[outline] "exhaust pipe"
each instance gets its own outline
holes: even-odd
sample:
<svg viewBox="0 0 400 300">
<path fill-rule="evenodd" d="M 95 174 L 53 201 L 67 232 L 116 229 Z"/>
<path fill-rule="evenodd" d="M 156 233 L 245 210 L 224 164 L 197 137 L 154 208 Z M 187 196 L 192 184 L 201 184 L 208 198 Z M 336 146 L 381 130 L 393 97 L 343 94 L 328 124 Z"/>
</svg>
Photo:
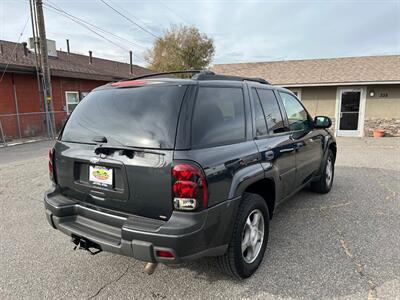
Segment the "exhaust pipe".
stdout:
<svg viewBox="0 0 400 300">
<path fill-rule="evenodd" d="M 144 268 L 144 272 L 149 275 L 153 274 L 158 265 L 158 263 L 153 263 L 149 262 L 148 264 L 147 262 Z"/>
</svg>

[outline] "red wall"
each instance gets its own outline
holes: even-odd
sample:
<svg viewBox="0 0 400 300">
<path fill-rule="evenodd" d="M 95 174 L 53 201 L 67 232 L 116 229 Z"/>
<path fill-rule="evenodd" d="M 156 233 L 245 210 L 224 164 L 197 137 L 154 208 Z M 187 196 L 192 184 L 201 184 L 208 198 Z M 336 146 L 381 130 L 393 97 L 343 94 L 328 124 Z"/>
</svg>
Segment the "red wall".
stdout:
<svg viewBox="0 0 400 300">
<path fill-rule="evenodd" d="M 46 128 L 43 113 L 44 109 L 40 102 L 39 94 L 36 77 L 35 75 L 6 73 L 0 85 L 0 121 L 3 127 L 4 134 L 8 138 L 18 138 L 19 136 L 17 117 L 14 115 L 7 115 L 16 113 L 16 105 L 14 101 L 13 90 L 13 82 L 15 85 L 19 114 L 23 113 L 36 112 L 36 114 L 20 115 L 20 125 L 22 137 L 36 136 L 41 135 L 46 135 Z M 66 106 L 65 91 L 88 92 L 97 87 L 107 82 L 101 81 L 56 77 L 52 77 L 52 86 L 53 104 L 55 113 L 56 127 L 58 131 L 61 127 L 63 122 L 67 117 L 67 113 L 64 110 Z"/>
</svg>

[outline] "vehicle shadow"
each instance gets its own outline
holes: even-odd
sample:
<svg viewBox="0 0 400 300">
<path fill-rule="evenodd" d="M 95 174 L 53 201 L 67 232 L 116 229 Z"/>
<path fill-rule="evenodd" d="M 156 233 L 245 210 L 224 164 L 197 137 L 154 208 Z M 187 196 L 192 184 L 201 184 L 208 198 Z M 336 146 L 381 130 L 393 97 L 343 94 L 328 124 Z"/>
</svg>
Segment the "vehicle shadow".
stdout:
<svg viewBox="0 0 400 300">
<path fill-rule="evenodd" d="M 238 297 L 266 297 L 271 296 L 305 298 L 365 297 L 374 292 L 376 287 L 394 279 L 400 268 L 393 265 L 400 250 L 394 246 L 399 237 L 394 237 L 394 241 L 388 241 L 388 232 L 400 229 L 395 220 L 400 214 L 395 205 L 382 208 L 382 202 L 390 192 L 387 188 L 376 186 L 362 190 L 362 187 L 369 186 L 375 181 L 376 169 L 345 167 L 337 167 L 335 185 L 330 193 L 325 195 L 316 194 L 306 189 L 286 201 L 278 207 L 270 224 L 270 234 L 268 246 L 262 263 L 256 273 L 250 279 L 240 280 L 222 274 L 214 258 L 208 258 L 185 264 L 178 267 L 188 269 L 194 273 L 196 279 L 204 280 L 211 284 L 217 284 L 222 281 L 226 283 L 226 295 L 233 293 Z M 396 250 L 382 249 L 382 243 L 391 243 Z M 381 238 L 386 231 L 386 239 Z M 378 226 L 367 226 L 372 223 Z M 380 214 L 376 213 L 379 206 Z M 387 218 L 389 212 L 392 217 Z"/>
</svg>

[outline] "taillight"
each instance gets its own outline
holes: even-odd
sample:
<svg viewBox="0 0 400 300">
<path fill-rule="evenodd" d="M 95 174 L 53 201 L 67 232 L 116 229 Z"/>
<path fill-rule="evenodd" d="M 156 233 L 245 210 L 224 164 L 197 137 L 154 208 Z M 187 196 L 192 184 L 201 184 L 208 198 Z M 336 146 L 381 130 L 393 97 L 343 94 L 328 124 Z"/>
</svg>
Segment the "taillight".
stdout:
<svg viewBox="0 0 400 300">
<path fill-rule="evenodd" d="M 172 171 L 173 185 L 173 201 L 174 209 L 179 210 L 195 210 L 202 209 L 207 207 L 208 198 L 207 185 L 204 174 L 200 167 L 190 164 L 185 163 L 183 164 L 177 164 L 173 167 Z"/>
<path fill-rule="evenodd" d="M 48 157 L 49 158 L 48 165 L 50 179 L 54 182 L 55 182 L 55 178 L 54 173 L 55 169 L 54 164 L 54 158 L 55 149 L 53 148 L 49 150 Z"/>
</svg>

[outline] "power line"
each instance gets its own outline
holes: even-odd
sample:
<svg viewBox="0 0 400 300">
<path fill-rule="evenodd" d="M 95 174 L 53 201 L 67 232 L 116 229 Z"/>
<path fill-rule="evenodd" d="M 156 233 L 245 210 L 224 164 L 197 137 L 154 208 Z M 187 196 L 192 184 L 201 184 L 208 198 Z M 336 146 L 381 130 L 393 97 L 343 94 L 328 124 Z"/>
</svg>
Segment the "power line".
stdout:
<svg viewBox="0 0 400 300">
<path fill-rule="evenodd" d="M 60 11 L 55 10 L 48 6 L 44 6 L 48 9 L 50 9 L 57 13 L 66 17 L 76 23 L 84 27 L 93 33 L 104 39 L 122 50 L 128 51 L 130 50 L 122 46 L 107 38 L 101 34 L 97 32 L 91 28 L 89 26 L 78 20 L 65 14 L 58 12 Z"/>
<path fill-rule="evenodd" d="M 159 37 L 150 31 L 140 25 L 115 8 L 105 1 L 103 0 L 99 0 L 114 11 L 121 16 L 131 23 L 135 25 L 142 30 L 155 38 L 159 38 Z"/>
<path fill-rule="evenodd" d="M 49 4 L 50 1 L 46 0 L 47 3 L 42 3 L 45 8 L 50 10 L 69 19 L 74 22 L 84 27 L 88 30 L 110 43 L 119 48 L 125 51 L 131 51 L 127 48 L 118 44 L 112 40 L 99 33 L 91 28 L 90 29 L 90 25 L 98 30 L 111 35 L 121 40 L 121 39 L 126 41 L 135 46 L 141 47 L 142 49 L 146 48 L 142 46 L 125 39 L 98 26 L 88 22 L 67 12 L 58 6 L 53 3 Z M 146 62 L 143 58 L 133 53 L 133 57 L 134 56 L 142 62 Z"/>
<path fill-rule="evenodd" d="M 185 23 L 192 26 L 193 25 L 189 22 L 184 19 L 186 18 L 184 18 L 174 10 L 161 1 L 159 3 L 162 5 L 169 11 L 173 14 L 175 15 Z"/>
<path fill-rule="evenodd" d="M 13 56 L 15 52 L 21 38 L 25 31 L 27 25 L 30 18 L 30 16 L 29 14 L 22 29 L 20 33 L 16 44 L 15 45 L 11 54 L 11 57 Z M 9 65 L 11 61 L 11 59 L 10 60 L 6 65 L 1 77 L 0 78 L 0 83 L 1 83 Z"/>
<path fill-rule="evenodd" d="M 109 31 L 98 26 L 83 19 L 73 15 L 69 13 L 63 9 L 59 6 L 47 0 L 45 5 L 52 8 L 73 18 L 90 26 L 104 33 L 111 35 L 116 38 L 122 41 L 124 41 L 136 47 L 140 48 L 145 49 L 145 47 L 129 40 L 123 37 L 117 35 Z"/>
<path fill-rule="evenodd" d="M 61 15 L 82 26 L 96 35 L 110 43 L 119 48 L 125 51 L 129 52 L 129 49 L 125 47 L 120 45 L 108 38 L 98 32 L 94 30 L 89 26 L 83 22 L 75 18 L 74 16 L 66 14 L 52 7 L 47 4 L 45 4 L 45 8 L 49 9 L 56 13 Z M 133 54 L 134 56 L 140 60 L 140 61 L 145 62 L 145 60 L 139 56 Z"/>
<path fill-rule="evenodd" d="M 131 13 L 131 12 L 127 10 L 123 7 L 122 7 L 113 1 L 112 0 L 108 0 L 108 2 L 113 4 L 113 6 L 118 8 L 123 11 L 129 16 L 130 16 L 141 23 L 143 27 L 145 27 L 147 26 L 146 22 L 145 22 L 135 15 Z"/>
</svg>

